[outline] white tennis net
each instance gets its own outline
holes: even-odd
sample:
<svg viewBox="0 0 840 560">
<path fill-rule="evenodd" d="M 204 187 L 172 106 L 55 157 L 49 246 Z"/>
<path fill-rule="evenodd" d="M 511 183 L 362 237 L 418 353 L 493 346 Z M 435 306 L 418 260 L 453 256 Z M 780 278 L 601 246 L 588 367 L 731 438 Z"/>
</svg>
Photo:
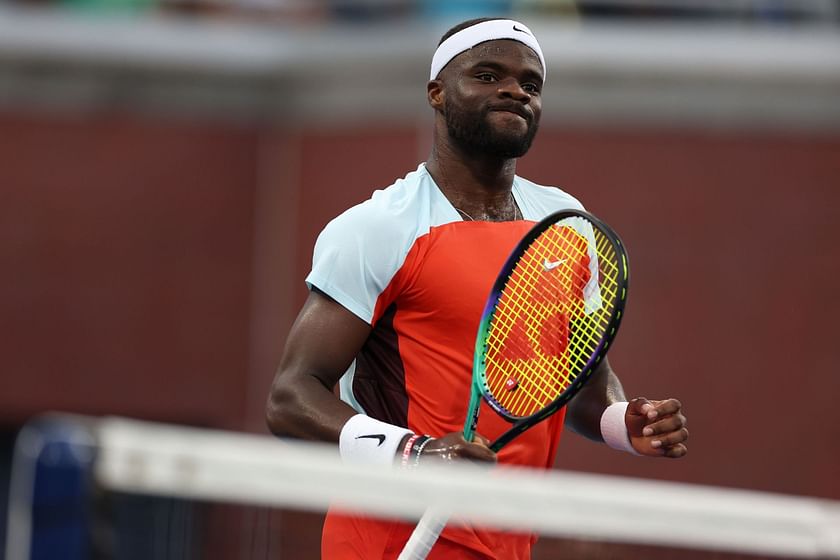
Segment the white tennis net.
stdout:
<svg viewBox="0 0 840 560">
<path fill-rule="evenodd" d="M 747 491 L 557 471 L 481 467 L 473 465 L 409 470 L 361 467 L 341 464 L 334 447 L 252 435 L 141 422 L 119 418 L 91 419 L 58 419 L 82 429 L 71 430 L 77 443 L 93 448 L 91 467 L 95 491 L 125 495 L 167 496 L 181 500 L 232 503 L 281 509 L 323 512 L 331 505 L 388 517 L 417 520 L 428 507 L 438 508 L 464 520 L 509 529 L 521 529 L 555 537 L 711 551 L 774 558 L 840 558 L 840 502 Z M 7 560 L 30 559 L 33 534 L 30 511 L 36 459 L 45 449 L 43 430 L 24 430 L 19 437 L 13 469 Z M 279 551 L 265 553 L 266 558 L 287 558 Z M 264 523 L 257 515 L 251 523 Z"/>
</svg>

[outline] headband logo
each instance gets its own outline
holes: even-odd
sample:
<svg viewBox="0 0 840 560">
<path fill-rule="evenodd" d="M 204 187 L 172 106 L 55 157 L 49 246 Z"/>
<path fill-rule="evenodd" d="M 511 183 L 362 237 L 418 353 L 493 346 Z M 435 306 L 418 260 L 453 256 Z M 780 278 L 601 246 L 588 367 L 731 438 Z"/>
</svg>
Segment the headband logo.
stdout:
<svg viewBox="0 0 840 560">
<path fill-rule="evenodd" d="M 524 33 L 530 35 L 527 31 L 519 28 L 514 24 L 513 26 L 513 30 L 519 32 Z"/>
</svg>

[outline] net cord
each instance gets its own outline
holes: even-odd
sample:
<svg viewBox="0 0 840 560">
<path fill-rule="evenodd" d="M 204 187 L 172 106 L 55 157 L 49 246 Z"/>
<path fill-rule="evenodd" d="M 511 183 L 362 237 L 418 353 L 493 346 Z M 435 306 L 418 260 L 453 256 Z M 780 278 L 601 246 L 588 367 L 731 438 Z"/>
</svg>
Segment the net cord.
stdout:
<svg viewBox="0 0 840 560">
<path fill-rule="evenodd" d="M 492 469 L 469 464 L 408 470 L 342 465 L 334 446 L 288 441 L 270 437 L 162 425 L 110 417 L 95 423 L 99 452 L 94 474 L 101 486 L 116 491 L 319 511 L 333 504 L 377 515 L 417 520 L 429 508 L 450 512 L 453 517 L 493 526 L 534 531 L 550 535 L 788 557 L 840 559 L 840 501 L 560 471 L 538 471 L 516 468 Z"/>
</svg>

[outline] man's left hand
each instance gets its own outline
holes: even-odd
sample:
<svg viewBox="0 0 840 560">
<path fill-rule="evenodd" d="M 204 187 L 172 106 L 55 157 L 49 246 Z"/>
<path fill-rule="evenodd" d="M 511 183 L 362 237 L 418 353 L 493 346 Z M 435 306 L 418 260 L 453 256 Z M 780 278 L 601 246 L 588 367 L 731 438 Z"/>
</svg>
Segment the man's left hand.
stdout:
<svg viewBox="0 0 840 560">
<path fill-rule="evenodd" d="M 674 458 L 679 458 L 685 456 L 687 452 L 686 442 L 689 436 L 686 426 L 686 418 L 682 412 L 682 406 L 679 400 L 673 398 L 662 400 L 651 400 L 642 397 L 631 400 L 624 415 L 632 447 L 639 453 L 646 456 Z"/>
</svg>

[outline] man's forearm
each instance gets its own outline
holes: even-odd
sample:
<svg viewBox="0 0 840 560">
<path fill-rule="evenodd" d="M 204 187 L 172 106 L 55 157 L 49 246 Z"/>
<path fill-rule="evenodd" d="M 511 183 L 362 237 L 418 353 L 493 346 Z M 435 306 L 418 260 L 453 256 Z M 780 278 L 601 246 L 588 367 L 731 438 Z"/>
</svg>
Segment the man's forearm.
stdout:
<svg viewBox="0 0 840 560">
<path fill-rule="evenodd" d="M 572 400 L 567 407 L 565 423 L 578 434 L 595 441 L 603 441 L 600 429 L 600 420 L 604 410 L 612 403 L 626 400 L 621 382 L 605 358 L 592 375 L 593 377 Z"/>
</svg>

